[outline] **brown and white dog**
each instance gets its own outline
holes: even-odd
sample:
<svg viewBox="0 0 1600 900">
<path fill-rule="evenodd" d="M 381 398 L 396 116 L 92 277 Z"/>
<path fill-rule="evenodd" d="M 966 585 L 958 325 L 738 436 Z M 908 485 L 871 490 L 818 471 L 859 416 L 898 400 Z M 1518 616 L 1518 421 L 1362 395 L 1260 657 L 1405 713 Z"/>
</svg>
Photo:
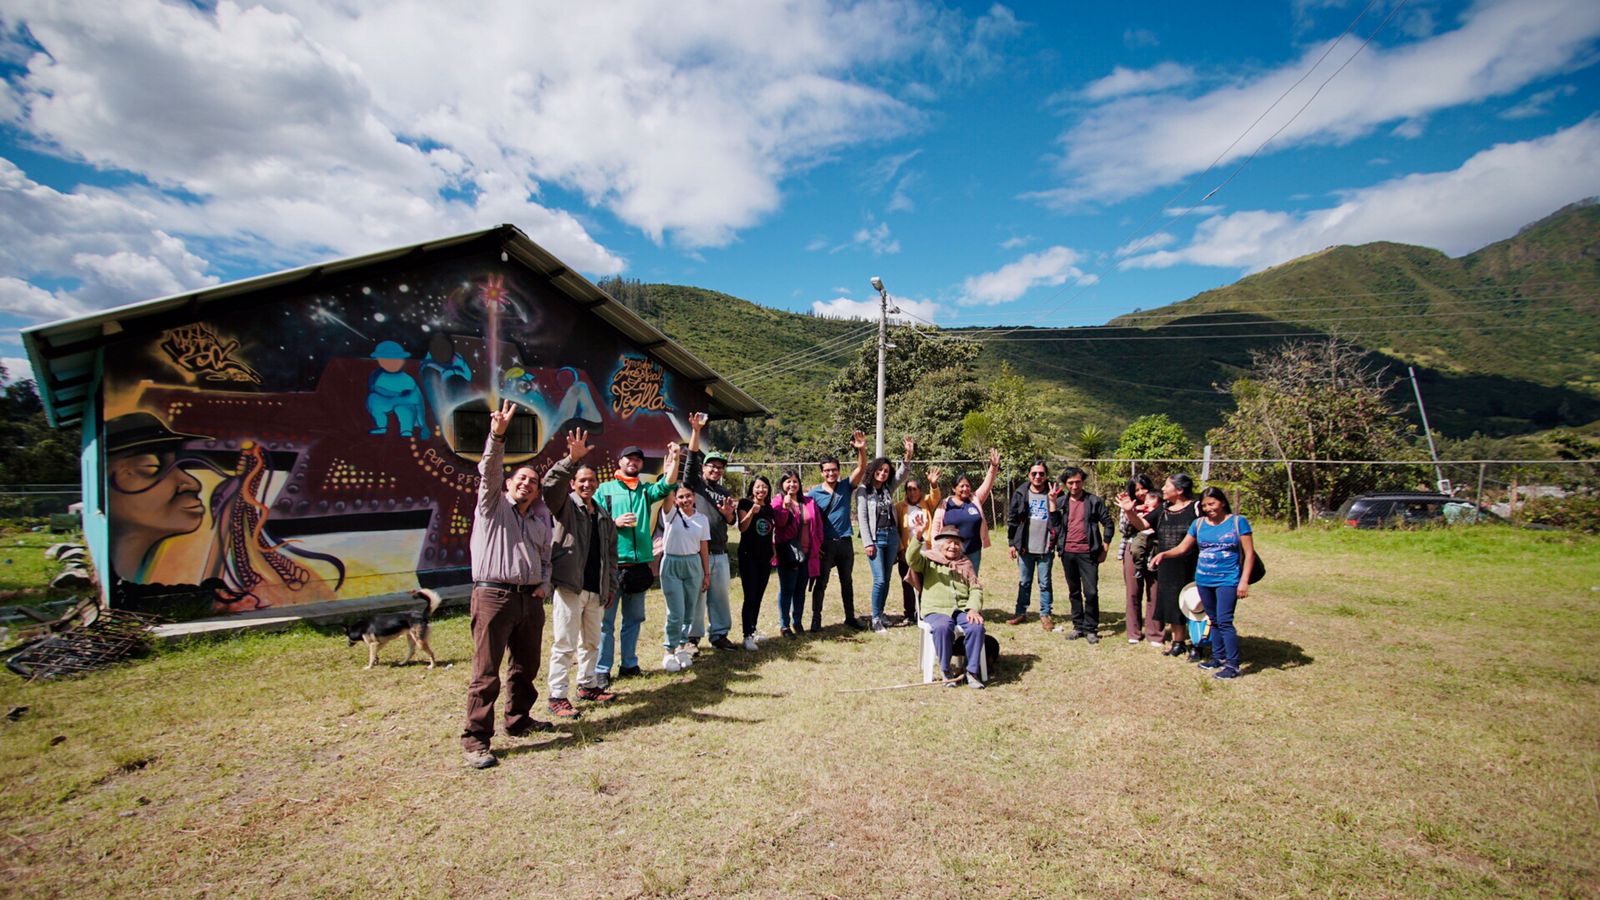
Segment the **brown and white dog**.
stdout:
<svg viewBox="0 0 1600 900">
<path fill-rule="evenodd" d="M 370 670 L 376 664 L 380 647 L 401 635 L 406 637 L 408 644 L 406 655 L 397 665 L 409 664 L 419 646 L 429 659 L 428 668 L 433 669 L 437 660 L 428 642 L 430 631 L 430 618 L 440 605 L 441 597 L 430 589 L 418 589 L 412 592 L 413 597 L 427 602 L 423 609 L 401 613 L 381 614 L 366 620 L 352 623 L 346 627 L 350 646 L 363 641 L 368 647 L 368 661 L 364 669 Z"/>
</svg>

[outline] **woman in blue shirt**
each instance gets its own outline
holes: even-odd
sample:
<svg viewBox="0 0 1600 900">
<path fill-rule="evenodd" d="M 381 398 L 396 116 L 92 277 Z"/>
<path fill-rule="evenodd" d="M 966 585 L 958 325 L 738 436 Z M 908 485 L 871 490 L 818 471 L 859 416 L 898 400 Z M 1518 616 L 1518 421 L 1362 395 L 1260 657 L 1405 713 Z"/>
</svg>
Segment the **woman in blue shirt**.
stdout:
<svg viewBox="0 0 1600 900">
<path fill-rule="evenodd" d="M 1179 545 L 1153 557 L 1152 566 L 1164 557 L 1182 555 L 1198 544 L 1200 549 L 1195 574 L 1195 582 L 1211 625 L 1212 658 L 1200 664 L 1202 668 L 1216 669 L 1215 678 L 1233 678 L 1238 676 L 1240 662 L 1238 640 L 1233 620 L 1238 599 L 1247 597 L 1255 553 L 1251 525 L 1244 517 L 1232 514 L 1230 501 L 1222 490 L 1213 486 L 1202 490 L 1200 504 L 1203 517 L 1191 523 L 1187 535 Z"/>
</svg>

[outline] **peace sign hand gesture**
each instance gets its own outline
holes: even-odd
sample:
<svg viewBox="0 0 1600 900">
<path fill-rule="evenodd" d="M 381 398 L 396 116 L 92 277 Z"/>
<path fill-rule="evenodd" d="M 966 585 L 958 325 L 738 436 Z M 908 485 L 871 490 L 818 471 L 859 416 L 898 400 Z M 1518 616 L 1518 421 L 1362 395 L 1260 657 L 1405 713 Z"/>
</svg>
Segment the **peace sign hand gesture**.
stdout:
<svg viewBox="0 0 1600 900">
<path fill-rule="evenodd" d="M 517 408 L 515 403 L 506 398 L 502 403 L 500 410 L 491 412 L 491 433 L 497 437 L 504 437 Z"/>
</svg>

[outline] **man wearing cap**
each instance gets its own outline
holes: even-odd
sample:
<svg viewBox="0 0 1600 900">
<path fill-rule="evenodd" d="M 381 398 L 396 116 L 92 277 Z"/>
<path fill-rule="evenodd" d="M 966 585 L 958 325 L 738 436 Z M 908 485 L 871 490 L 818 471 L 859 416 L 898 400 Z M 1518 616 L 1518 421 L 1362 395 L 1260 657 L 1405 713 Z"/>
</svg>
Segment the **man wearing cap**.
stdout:
<svg viewBox="0 0 1600 900">
<path fill-rule="evenodd" d="M 857 464 L 847 480 L 840 480 L 841 465 L 839 460 L 831 455 L 823 458 L 820 464 L 822 483 L 812 488 L 807 495 L 815 504 L 822 519 L 824 540 L 820 555 L 821 568 L 812 588 L 812 631 L 821 631 L 821 610 L 830 569 L 837 569 L 846 626 L 860 631 L 864 626 L 855 619 L 852 578 L 854 554 L 852 521 L 854 517 L 852 493 L 863 481 L 867 462 L 865 433 L 858 430 L 853 433 L 851 443 L 857 454 Z"/>
<path fill-rule="evenodd" d="M 502 477 L 506 433 L 517 407 L 511 400 L 504 400 L 499 411 L 491 413 L 490 430 L 479 466 L 478 502 L 470 536 L 471 566 L 475 584 L 471 594 L 470 625 L 474 645 L 466 722 L 461 739 L 466 763 L 472 768 L 489 768 L 497 763 L 489 748 L 494 729 L 494 705 L 500 690 L 499 668 L 503 657 L 508 657 L 505 734 L 515 737 L 552 729 L 550 723 L 532 719 L 544 619 L 543 603 L 550 591 L 552 526 L 549 511 L 540 498 L 538 473 L 530 466 L 519 466 L 508 479 Z"/>
<path fill-rule="evenodd" d="M 577 428 L 566 435 L 568 453 L 544 474 L 541 493 L 554 521 L 552 575 L 555 591 L 552 603 L 553 639 L 549 666 L 550 712 L 560 718 L 573 718 L 579 714 L 568 698 L 569 674 L 575 659 L 578 667 L 577 696 L 585 702 L 604 703 L 616 696 L 600 685 L 596 670 L 603 611 L 615 602 L 616 526 L 603 507 L 592 499 L 599 482 L 594 466 L 581 462 L 591 450 L 586 431 Z"/>
<path fill-rule="evenodd" d="M 691 431 L 688 460 L 682 483 L 696 495 L 696 511 L 705 516 L 710 525 L 708 589 L 699 594 L 689 621 L 689 641 L 697 646 L 700 638 L 706 634 L 706 618 L 709 610 L 711 645 L 720 650 L 739 649 L 727 636 L 732 626 L 729 596 L 730 568 L 727 547 L 728 527 L 734 520 L 737 500 L 722 481 L 727 459 L 721 452 L 702 453 L 700 446 L 701 430 L 709 419 L 706 413 L 696 413 L 690 417 Z"/>
<path fill-rule="evenodd" d="M 643 450 L 636 446 L 624 447 L 617 461 L 615 476 L 597 489 L 595 499 L 606 511 L 617 527 L 618 600 L 606 608 L 603 620 L 600 652 L 596 670 L 599 684 L 609 683 L 614 670 L 617 677 L 638 675 L 637 639 L 645 614 L 645 594 L 655 578 L 649 566 L 654 562 L 650 508 L 674 492 L 679 461 L 679 447 L 675 441 L 667 446 L 665 465 L 662 476 L 654 482 L 645 482 L 640 477 L 644 462 Z M 616 669 L 616 619 L 619 606 L 622 614 L 621 645 L 621 667 Z"/>
<path fill-rule="evenodd" d="M 964 554 L 964 537 L 955 527 L 943 527 L 933 535 L 933 549 L 924 551 L 922 523 L 919 519 L 907 552 L 909 574 L 921 594 L 921 615 L 929 627 L 940 669 L 954 686 L 956 682 L 949 668 L 957 626 L 961 629 L 965 651 L 967 684 L 972 688 L 983 689 L 981 662 L 984 649 L 984 622 L 981 614 L 982 589 L 971 560 Z"/>
</svg>

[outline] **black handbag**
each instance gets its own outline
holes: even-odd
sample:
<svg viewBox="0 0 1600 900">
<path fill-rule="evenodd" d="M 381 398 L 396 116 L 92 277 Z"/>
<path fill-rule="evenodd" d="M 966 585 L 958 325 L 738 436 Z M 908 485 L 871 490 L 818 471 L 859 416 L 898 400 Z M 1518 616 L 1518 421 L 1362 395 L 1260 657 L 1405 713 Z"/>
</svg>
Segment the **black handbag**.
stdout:
<svg viewBox="0 0 1600 900">
<path fill-rule="evenodd" d="M 1267 568 L 1257 547 L 1253 555 L 1252 565 L 1247 582 L 1253 585 L 1265 577 Z M 1242 545 L 1242 535 L 1239 531 L 1238 516 L 1234 515 L 1234 521 L 1236 537 Z"/>
</svg>

